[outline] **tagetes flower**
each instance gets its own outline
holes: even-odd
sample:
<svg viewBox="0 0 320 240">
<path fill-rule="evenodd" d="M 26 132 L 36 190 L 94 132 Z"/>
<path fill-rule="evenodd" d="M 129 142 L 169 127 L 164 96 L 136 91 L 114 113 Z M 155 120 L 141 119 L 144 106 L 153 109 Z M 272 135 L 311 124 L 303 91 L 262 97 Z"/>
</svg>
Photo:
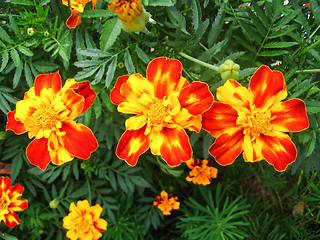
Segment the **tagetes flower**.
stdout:
<svg viewBox="0 0 320 240">
<path fill-rule="evenodd" d="M 85 6 L 88 2 L 92 2 L 92 9 L 94 9 L 96 5 L 97 0 L 62 0 L 63 5 L 69 6 L 68 5 L 68 1 L 70 1 L 70 6 L 71 14 L 69 18 L 67 19 L 66 24 L 69 28 L 74 28 L 77 26 L 82 22 L 81 17 L 78 16 L 77 13 L 80 13 L 84 11 Z"/>
<path fill-rule="evenodd" d="M 108 3 L 108 8 L 113 12 L 117 14 L 122 23 L 123 30 L 127 32 L 130 32 L 145 31 L 145 26 L 146 24 L 149 20 L 149 16 L 146 12 L 140 0 L 113 0 L 115 1 Z"/>
<path fill-rule="evenodd" d="M 187 166 L 192 170 L 189 172 L 189 176 L 186 179 L 187 181 L 192 182 L 197 185 L 207 185 L 211 183 L 212 182 L 210 182 L 212 178 L 217 178 L 218 169 L 211 166 L 213 163 L 212 161 L 204 159 L 204 160 L 197 159 L 197 160 L 192 159 L 186 162 Z"/>
<path fill-rule="evenodd" d="M 152 154 L 159 155 L 171 166 L 177 166 L 183 161 L 187 161 L 191 159 L 192 155 L 192 150 L 189 142 L 189 138 L 184 129 L 199 132 L 201 129 L 201 114 L 211 106 L 213 101 L 213 97 L 206 83 L 198 82 L 194 82 L 190 85 L 185 78 L 181 76 L 182 66 L 178 60 L 163 57 L 152 60 L 148 65 L 146 78 L 139 74 L 133 74 L 119 77 L 110 95 L 111 101 L 118 106 L 118 111 L 124 113 L 137 115 L 126 120 L 126 130 L 119 141 L 116 151 L 117 156 L 125 161 L 132 166 L 136 165 L 139 156 L 150 148 Z"/>
<path fill-rule="evenodd" d="M 73 202 L 70 204 L 69 213 L 66 217 L 63 218 L 63 227 L 68 230 L 66 235 L 69 239 L 74 240 L 80 239 L 81 240 L 94 240 L 98 239 L 103 235 L 100 233 L 107 230 L 107 223 L 104 219 L 100 218 L 103 209 L 98 203 L 94 206 L 90 206 L 89 202 L 86 200 L 78 201 L 76 206 Z"/>
<path fill-rule="evenodd" d="M 154 206 L 159 208 L 165 216 L 166 215 L 171 215 L 171 210 L 176 209 L 176 210 L 179 209 L 180 205 L 180 202 L 176 201 L 178 200 L 178 197 L 171 195 L 173 194 L 168 194 L 167 192 L 163 190 L 160 194 L 160 196 L 157 196 L 155 201 L 153 202 Z"/>
<path fill-rule="evenodd" d="M 93 151 L 97 149 L 98 145 L 97 141 L 91 130 L 82 124 L 74 122 L 74 119 L 79 115 L 85 112 L 92 104 L 97 94 L 92 90 L 88 81 L 79 83 L 72 79 L 68 79 L 62 89 L 61 75 L 57 72 L 50 74 L 42 74 L 36 77 L 34 87 L 30 88 L 25 94 L 23 100 L 17 102 L 15 110 L 8 113 L 7 116 L 8 120 L 6 130 L 12 130 L 17 134 L 21 134 L 27 131 L 29 139 L 36 137 L 28 146 L 26 150 L 27 157 L 31 164 L 39 167 L 44 171 L 51 160 L 53 164 L 60 165 L 71 160 L 75 157 L 84 159 L 88 159 Z"/>
<path fill-rule="evenodd" d="M 256 162 L 264 159 L 278 171 L 284 171 L 288 165 L 295 161 L 297 154 L 296 148 L 289 136 L 284 132 L 296 132 L 301 131 L 309 127 L 305 104 L 302 100 L 297 99 L 293 99 L 284 102 L 280 101 L 287 97 L 286 85 L 282 73 L 278 71 L 271 71 L 269 67 L 265 66 L 261 66 L 254 74 L 250 81 L 248 89 L 242 86 L 236 80 L 229 80 L 221 87 L 217 88 L 217 98 L 220 102 L 215 102 L 209 110 L 203 114 L 203 128 L 211 133 L 216 139 L 214 143 L 209 149 L 209 153 L 214 156 L 217 162 L 222 165 L 231 165 L 243 150 L 243 157 L 246 162 Z"/>
<path fill-rule="evenodd" d="M 12 228 L 20 224 L 20 220 L 16 213 L 15 212 L 21 211 L 25 210 L 28 206 L 28 200 L 24 199 L 20 199 L 20 198 L 24 189 L 20 184 L 16 184 L 13 186 L 11 186 L 11 179 L 8 177 L 0 177 L 0 222 L 4 221 L 4 222 L 8 227 Z"/>
</svg>

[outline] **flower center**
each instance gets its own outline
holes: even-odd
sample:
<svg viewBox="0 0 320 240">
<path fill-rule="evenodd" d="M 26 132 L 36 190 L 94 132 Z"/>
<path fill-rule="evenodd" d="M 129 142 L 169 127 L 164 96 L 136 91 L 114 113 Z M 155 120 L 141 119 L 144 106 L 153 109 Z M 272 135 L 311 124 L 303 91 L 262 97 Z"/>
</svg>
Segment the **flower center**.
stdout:
<svg viewBox="0 0 320 240">
<path fill-rule="evenodd" d="M 78 217 L 76 220 L 76 230 L 77 228 L 79 232 L 85 233 L 89 231 L 90 227 L 91 226 L 93 225 L 92 218 L 90 215 L 87 214 L 81 217 Z"/>
<path fill-rule="evenodd" d="M 56 126 L 56 122 L 57 122 L 59 118 L 57 112 L 53 109 L 50 107 L 43 107 L 38 109 L 32 114 L 32 116 L 31 117 L 35 124 L 36 125 L 40 126 L 41 128 L 48 129 L 52 129 Z"/>
<path fill-rule="evenodd" d="M 10 204 L 10 200 L 8 196 L 6 196 L 8 195 L 3 193 L 2 197 L 0 199 L 0 215 L 9 213 L 8 208 Z"/>
<path fill-rule="evenodd" d="M 132 23 L 135 19 L 141 16 L 143 9 L 143 7 L 140 0 L 115 0 L 112 2 L 110 2 L 108 6 L 111 11 L 117 14 L 119 18 L 123 21 L 128 23 Z"/>
<path fill-rule="evenodd" d="M 156 99 L 155 101 L 148 106 L 148 110 L 146 110 L 145 115 L 146 113 L 148 120 L 149 125 L 164 126 L 171 120 L 171 117 L 169 113 L 168 114 L 169 107 L 170 106 L 166 105 L 164 101 L 159 99 Z"/>
</svg>

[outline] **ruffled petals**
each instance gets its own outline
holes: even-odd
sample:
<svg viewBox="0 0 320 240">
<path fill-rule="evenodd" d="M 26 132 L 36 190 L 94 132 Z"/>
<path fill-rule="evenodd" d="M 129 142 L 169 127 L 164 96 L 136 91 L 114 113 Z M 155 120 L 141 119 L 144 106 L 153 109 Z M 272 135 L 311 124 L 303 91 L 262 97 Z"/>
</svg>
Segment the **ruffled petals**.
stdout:
<svg viewBox="0 0 320 240">
<path fill-rule="evenodd" d="M 59 72 L 55 72 L 57 73 L 47 74 L 41 74 L 36 77 L 34 85 L 35 89 L 35 94 L 36 96 L 40 96 L 40 93 L 43 88 L 50 88 L 54 90 L 54 93 L 58 93 L 61 90 L 62 86 L 61 78 Z"/>
<path fill-rule="evenodd" d="M 50 155 L 48 149 L 48 139 L 44 138 L 39 138 L 41 139 L 36 139 L 31 142 L 28 146 L 26 150 L 26 154 L 28 159 L 32 165 L 38 166 L 41 170 L 45 170 L 47 166 L 50 162 L 51 160 Z"/>
<path fill-rule="evenodd" d="M 209 109 L 212 104 L 214 100 L 214 98 L 212 94 L 209 89 L 209 87 L 206 83 L 198 82 L 193 82 L 192 84 L 187 87 L 183 88 L 180 92 L 178 98 L 182 108 L 186 108 L 192 115 L 196 115 L 200 114 Z"/>
<path fill-rule="evenodd" d="M 232 128 L 225 132 L 220 135 L 215 141 L 209 149 L 209 152 L 215 159 L 219 164 L 224 166 L 227 165 L 232 164 L 235 160 L 241 153 L 243 149 L 243 145 L 244 137 L 242 132 L 243 130 L 242 128 L 234 127 L 236 128 Z"/>
<path fill-rule="evenodd" d="M 69 89 L 64 92 L 61 97 L 64 104 L 70 112 L 68 115 L 68 119 L 72 120 L 74 119 L 83 112 L 84 104 L 84 98 L 80 95 L 75 93 L 72 89 Z"/>
<path fill-rule="evenodd" d="M 80 17 L 76 14 L 80 12 L 76 10 L 71 10 L 71 14 L 69 18 L 67 19 L 66 24 L 70 29 L 74 28 L 80 24 L 82 22 L 81 17 Z"/>
<path fill-rule="evenodd" d="M 5 224 L 9 227 L 12 228 L 20 224 L 20 220 L 16 213 L 12 212 L 11 212 L 7 214 L 6 213 L 4 220 Z"/>
<path fill-rule="evenodd" d="M 309 123 L 306 111 L 306 107 L 304 102 L 302 100 L 298 99 L 291 99 L 291 100 L 284 102 L 282 102 L 271 109 L 271 115 L 276 116 L 275 119 L 270 123 L 273 125 L 273 129 L 278 131 L 285 132 L 296 132 L 301 131 L 308 128 L 309 127 Z"/>
<path fill-rule="evenodd" d="M 60 130 L 62 132 L 63 132 L 67 133 L 63 136 L 62 136 L 60 141 L 68 152 L 73 155 L 79 158 L 86 159 L 90 157 L 91 153 L 95 151 L 98 147 L 98 143 L 95 137 L 90 129 L 82 124 L 73 122 L 63 122 L 62 126 Z"/>
<path fill-rule="evenodd" d="M 18 135 L 26 132 L 26 130 L 23 123 L 15 120 L 15 116 L 16 110 L 14 110 L 7 113 L 7 119 L 6 131 L 9 130 L 11 130 L 15 132 L 15 134 L 19 134 Z"/>
<path fill-rule="evenodd" d="M 139 156 L 148 150 L 149 146 L 149 141 L 148 137 L 144 135 L 145 129 L 145 127 L 137 130 L 126 130 L 120 139 L 116 150 L 116 153 L 119 158 L 124 160 L 131 166 L 135 166 L 138 160 Z"/>
<path fill-rule="evenodd" d="M 126 101 L 126 97 L 122 96 L 120 92 L 120 89 L 122 85 L 123 84 L 128 80 L 129 76 L 130 75 L 125 75 L 118 78 L 116 83 L 113 89 L 111 90 L 110 95 L 110 99 L 113 104 L 118 105 L 123 102 Z"/>
</svg>

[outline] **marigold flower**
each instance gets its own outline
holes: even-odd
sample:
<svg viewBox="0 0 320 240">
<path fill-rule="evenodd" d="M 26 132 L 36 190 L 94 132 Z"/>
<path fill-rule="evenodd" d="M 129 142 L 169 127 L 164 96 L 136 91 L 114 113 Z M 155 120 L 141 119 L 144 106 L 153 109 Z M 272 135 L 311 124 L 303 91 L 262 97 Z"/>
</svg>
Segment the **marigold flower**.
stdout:
<svg viewBox="0 0 320 240">
<path fill-rule="evenodd" d="M 100 233 L 107 230 L 107 223 L 104 219 L 100 218 L 103 209 L 98 203 L 94 206 L 90 206 L 89 202 L 86 200 L 78 201 L 76 206 L 73 202 L 70 204 L 69 213 L 66 217 L 63 218 L 63 227 L 68 230 L 66 235 L 69 239 L 74 240 L 80 239 L 81 240 L 89 240 L 93 239 L 94 240 L 98 239 L 103 235 Z"/>
<path fill-rule="evenodd" d="M 67 19 L 66 24 L 69 28 L 74 28 L 80 24 L 82 22 L 81 17 L 78 16 L 77 13 L 80 13 L 84 11 L 85 6 L 88 2 L 92 2 L 92 9 L 94 9 L 96 5 L 97 0 L 66 0 L 62 0 L 63 5 L 64 5 L 68 6 L 69 3 L 68 2 L 70 1 L 70 6 L 71 14 L 69 18 Z"/>
<path fill-rule="evenodd" d="M 175 197 L 171 194 L 169 194 L 163 190 L 160 195 L 161 196 L 157 196 L 155 201 L 153 202 L 154 206 L 159 208 L 163 213 L 165 215 L 171 215 L 171 210 L 174 209 L 178 210 L 180 206 L 180 202 L 176 201 L 178 200 L 178 197 L 175 196 Z"/>
<path fill-rule="evenodd" d="M 242 86 L 236 80 L 229 80 L 221 87 L 217 88 L 217 98 L 220 102 L 215 102 L 209 110 L 203 114 L 203 128 L 216 138 L 215 142 L 209 149 L 209 153 L 214 156 L 217 162 L 222 165 L 231 165 L 243 150 L 243 157 L 246 162 L 256 162 L 264 159 L 278 171 L 284 171 L 288 165 L 295 161 L 297 154 L 296 148 L 289 136 L 284 132 L 296 132 L 301 131 L 309 127 L 305 104 L 302 100 L 296 99 L 292 99 L 288 101 L 280 102 L 287 97 L 286 85 L 282 73 L 278 71 L 271 71 L 269 67 L 265 66 L 261 66 L 251 78 L 248 89 Z"/>
<path fill-rule="evenodd" d="M 24 199 L 20 199 L 24 190 L 24 189 L 20 184 L 16 184 L 13 186 L 11 186 L 11 179 L 8 177 L 0 177 L 0 222 L 3 220 L 6 225 L 11 228 L 15 227 L 15 226 L 20 224 L 20 220 L 16 213 L 14 212 L 25 210 L 28 206 L 28 200 Z"/>
<path fill-rule="evenodd" d="M 149 16 L 144 9 L 143 5 L 142 5 L 140 0 L 113 0 L 115 1 L 108 3 L 108 8 L 113 12 L 117 14 L 122 23 L 123 30 L 127 32 L 130 32 L 145 31 L 145 26 L 146 24 L 149 20 Z"/>
<path fill-rule="evenodd" d="M 181 76 L 182 66 L 178 60 L 163 57 L 152 60 L 148 65 L 146 78 L 139 74 L 128 75 L 119 77 L 110 95 L 111 101 L 118 106 L 118 111 L 124 113 L 137 115 L 126 120 L 126 130 L 119 141 L 116 151 L 117 156 L 121 159 L 125 160 L 129 165 L 133 166 L 137 163 L 139 156 L 150 148 L 152 154 L 159 155 L 171 166 L 177 166 L 183 161 L 187 161 L 191 159 L 192 155 L 192 150 L 189 142 L 189 138 L 184 129 L 199 132 L 201 129 L 201 114 L 211 106 L 213 101 L 213 97 L 206 83 L 198 82 L 194 82 L 190 85 L 185 78 Z"/>
<path fill-rule="evenodd" d="M 210 182 L 212 178 L 217 178 L 218 169 L 211 166 L 213 163 L 212 161 L 204 160 L 197 159 L 197 160 L 192 159 L 186 162 L 186 163 L 189 168 L 192 169 L 189 174 L 189 175 L 186 179 L 187 181 L 192 182 L 197 185 L 207 185 L 211 183 L 212 182 Z"/>
<path fill-rule="evenodd" d="M 92 104 L 97 94 L 92 90 L 88 81 L 78 83 L 73 79 L 68 79 L 63 88 L 60 76 L 58 72 L 50 74 L 42 74 L 36 77 L 34 87 L 30 88 L 25 94 L 23 100 L 17 102 L 15 110 L 8 113 L 7 116 L 8 120 L 6 130 L 12 130 L 17 134 L 21 134 L 27 131 L 29 139 L 36 137 L 28 146 L 26 150 L 27 157 L 31 164 L 39 167 L 44 171 L 51 160 L 53 164 L 59 165 L 72 160 L 74 156 L 84 159 L 88 159 L 93 151 L 97 149 L 98 145 L 97 141 L 91 130 L 82 124 L 73 121 L 77 116 L 86 111 Z"/>
</svg>

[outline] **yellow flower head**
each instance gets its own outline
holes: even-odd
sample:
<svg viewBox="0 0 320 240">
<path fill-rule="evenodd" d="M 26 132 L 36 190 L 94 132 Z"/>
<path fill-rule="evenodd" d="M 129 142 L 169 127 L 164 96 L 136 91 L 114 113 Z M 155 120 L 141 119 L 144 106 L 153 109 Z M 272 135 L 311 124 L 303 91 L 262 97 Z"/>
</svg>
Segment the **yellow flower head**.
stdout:
<svg viewBox="0 0 320 240">
<path fill-rule="evenodd" d="M 189 168 L 192 169 L 189 174 L 189 175 L 186 179 L 187 181 L 192 182 L 197 185 L 207 185 L 211 183 L 212 182 L 210 182 L 212 178 L 217 178 L 218 169 L 215 168 L 210 165 L 212 165 L 212 161 L 204 160 L 197 159 L 197 160 L 192 159 L 186 162 L 186 163 Z"/>
<path fill-rule="evenodd" d="M 153 202 L 154 206 L 158 207 L 163 213 L 165 215 L 171 215 L 171 210 L 174 209 L 179 209 L 180 205 L 180 202 L 176 201 L 178 200 L 178 197 L 175 196 L 175 197 L 171 194 L 169 194 L 163 190 L 160 195 L 161 196 L 157 196 L 155 201 Z"/>
<path fill-rule="evenodd" d="M 149 18 L 148 14 L 145 11 L 142 5 L 140 0 L 113 0 L 115 1 L 108 3 L 108 8 L 113 12 L 117 14 L 122 23 L 122 24 L 124 31 L 129 32 L 141 31 L 145 31 L 145 24 L 148 22 Z"/>
<path fill-rule="evenodd" d="M 107 227 L 107 222 L 99 217 L 104 209 L 98 204 L 94 206 L 90 206 L 87 200 L 77 201 L 77 206 L 73 203 L 71 203 L 69 210 L 70 213 L 65 217 L 63 219 L 63 227 L 68 230 L 66 235 L 69 239 L 74 240 L 80 239 L 81 240 L 93 239 L 94 240 L 98 239 L 102 236 L 101 232 L 106 231 Z"/>
</svg>

